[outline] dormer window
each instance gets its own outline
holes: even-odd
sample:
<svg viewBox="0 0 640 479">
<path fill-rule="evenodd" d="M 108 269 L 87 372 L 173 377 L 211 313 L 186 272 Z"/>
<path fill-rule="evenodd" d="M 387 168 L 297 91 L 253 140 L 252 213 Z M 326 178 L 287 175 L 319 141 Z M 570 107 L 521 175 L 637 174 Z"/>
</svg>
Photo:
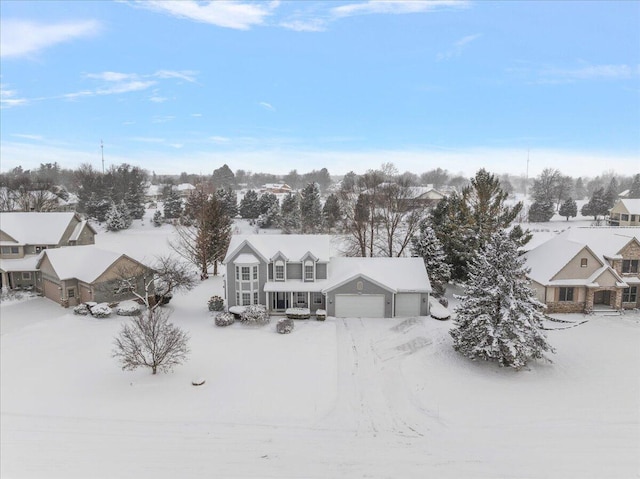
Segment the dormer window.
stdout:
<svg viewBox="0 0 640 479">
<path fill-rule="evenodd" d="M 586 268 L 588 264 L 588 259 L 586 258 L 581 258 L 581 264 L 580 264 L 582 268 Z"/>
<path fill-rule="evenodd" d="M 284 281 L 285 279 L 285 266 L 283 261 L 281 260 L 277 260 L 279 261 L 276 261 L 274 266 L 275 272 L 275 280 L 278 281 Z"/>
<path fill-rule="evenodd" d="M 304 280 L 307 281 L 314 281 L 314 264 L 312 261 L 308 260 L 304 262 Z"/>
</svg>

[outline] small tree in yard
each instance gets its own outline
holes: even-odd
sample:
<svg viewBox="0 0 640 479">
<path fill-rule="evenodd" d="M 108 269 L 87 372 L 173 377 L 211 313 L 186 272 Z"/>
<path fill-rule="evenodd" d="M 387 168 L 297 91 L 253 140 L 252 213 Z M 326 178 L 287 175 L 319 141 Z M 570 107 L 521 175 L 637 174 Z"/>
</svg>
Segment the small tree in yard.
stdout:
<svg viewBox="0 0 640 479">
<path fill-rule="evenodd" d="M 174 366 L 185 362 L 190 351 L 188 347 L 189 336 L 179 328 L 168 322 L 169 311 L 161 308 L 150 308 L 147 312 L 134 317 L 130 323 L 123 326 L 119 336 L 115 338 L 113 355 L 120 363 L 123 370 L 134 370 L 141 366 L 151 368 L 152 374 L 156 374 L 158 370 L 165 372 L 171 371 Z"/>
<path fill-rule="evenodd" d="M 554 214 L 554 205 L 550 202 L 539 201 L 535 201 L 530 207 L 528 213 L 528 218 L 529 222 L 537 223 L 540 222 L 549 222 Z"/>
<path fill-rule="evenodd" d="M 576 201 L 571 198 L 569 198 L 563 202 L 560 208 L 559 213 L 561 216 L 565 217 L 568 222 L 570 217 L 577 217 L 577 206 Z"/>
<path fill-rule="evenodd" d="M 540 310 L 543 306 L 534 296 L 533 290 L 529 288 L 525 276 L 527 272 L 523 265 L 524 260 L 518 254 L 517 245 L 503 230 L 494 234 L 490 241 L 474 258 L 469 265 L 469 278 L 465 288 L 465 297 L 456 309 L 457 316 L 454 327 L 450 332 L 454 342 L 454 349 L 469 358 L 498 361 L 500 365 L 521 369 L 532 359 L 546 358 L 544 353 L 554 351 L 541 330 L 543 316 Z"/>
<path fill-rule="evenodd" d="M 605 192 L 604 188 L 600 188 L 595 190 L 589 202 L 584 205 L 581 209 L 581 216 L 593 216 L 595 222 L 599 222 L 599 216 L 606 216 L 609 212 L 610 207 L 605 196 Z"/>
</svg>

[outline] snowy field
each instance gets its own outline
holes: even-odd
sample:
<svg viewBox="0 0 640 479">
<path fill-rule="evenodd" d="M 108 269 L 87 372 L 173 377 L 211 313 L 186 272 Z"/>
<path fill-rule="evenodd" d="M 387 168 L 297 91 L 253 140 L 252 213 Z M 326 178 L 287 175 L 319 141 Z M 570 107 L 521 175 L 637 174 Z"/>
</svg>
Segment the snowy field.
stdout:
<svg viewBox="0 0 640 479">
<path fill-rule="evenodd" d="M 454 353 L 448 331 L 453 323 L 430 318 L 297 320 L 292 335 L 275 334 L 275 323 L 255 328 L 235 324 L 226 328 L 216 328 L 205 304 L 210 295 L 222 293 L 221 278 L 210 278 L 186 295 L 177 295 L 171 303 L 172 320 L 190 333 L 190 360 L 170 374 L 153 376 L 147 371 L 122 372 L 111 356 L 113 338 L 126 318 L 114 316 L 103 320 L 73 315 L 47 299 L 37 298 L 0 305 L 1 431 L 0 471 L 3 478 L 181 478 L 204 477 L 229 478 L 635 478 L 640 473 L 640 315 L 631 313 L 620 316 L 559 315 L 563 320 L 588 322 L 578 326 L 548 331 L 549 341 L 557 350 L 553 364 L 534 363 L 528 371 L 515 372 L 490 364 L 472 362 Z M 155 228 L 147 221 L 130 231 L 98 234 L 97 244 L 141 257 L 165 252 L 170 227 Z M 190 381 L 203 376 L 207 382 L 195 388 Z"/>
</svg>

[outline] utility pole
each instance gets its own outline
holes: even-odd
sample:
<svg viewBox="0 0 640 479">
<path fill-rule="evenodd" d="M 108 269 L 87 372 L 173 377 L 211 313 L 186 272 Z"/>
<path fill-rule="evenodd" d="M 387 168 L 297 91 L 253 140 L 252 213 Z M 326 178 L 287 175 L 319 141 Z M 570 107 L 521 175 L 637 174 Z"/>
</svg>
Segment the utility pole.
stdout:
<svg viewBox="0 0 640 479">
<path fill-rule="evenodd" d="M 101 148 L 102 166 L 102 172 L 104 176 L 104 147 L 102 139 L 101 140 Z"/>
</svg>

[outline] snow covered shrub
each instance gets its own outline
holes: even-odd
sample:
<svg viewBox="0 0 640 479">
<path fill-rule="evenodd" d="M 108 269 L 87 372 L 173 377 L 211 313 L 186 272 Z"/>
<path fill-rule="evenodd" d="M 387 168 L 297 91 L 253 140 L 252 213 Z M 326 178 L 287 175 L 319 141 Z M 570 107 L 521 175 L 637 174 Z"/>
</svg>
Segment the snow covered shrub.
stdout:
<svg viewBox="0 0 640 479">
<path fill-rule="evenodd" d="M 124 301 L 119 304 L 116 308 L 116 314 L 120 316 L 133 316 L 137 315 L 141 312 L 141 308 L 139 304 L 134 301 Z"/>
<path fill-rule="evenodd" d="M 316 320 L 320 321 L 324 321 L 326 318 L 326 310 L 321 309 L 317 309 L 315 315 L 316 313 Z"/>
<path fill-rule="evenodd" d="M 94 306 L 90 309 L 91 314 L 95 317 L 98 318 L 104 318 L 108 317 L 112 314 L 112 310 L 108 305 L 107 303 L 101 303 Z"/>
<path fill-rule="evenodd" d="M 294 328 L 294 320 L 289 318 L 282 318 L 278 320 L 276 327 L 277 332 L 281 334 L 287 334 L 292 332 Z"/>
<path fill-rule="evenodd" d="M 438 298 L 438 302 L 443 306 L 446 308 L 448 307 L 449 303 L 448 299 L 447 298 L 443 296 L 443 297 Z"/>
<path fill-rule="evenodd" d="M 76 306 L 73 308 L 73 313 L 77 315 L 80 315 L 84 316 L 89 314 L 90 312 L 88 306 L 85 304 L 81 304 Z"/>
<path fill-rule="evenodd" d="M 210 298 L 208 302 L 208 310 L 213 312 L 217 312 L 225 310 L 224 309 L 224 302 L 223 298 L 217 295 L 215 295 Z"/>
<path fill-rule="evenodd" d="M 224 313 L 217 314 L 215 318 L 215 325 L 221 327 L 228 326 L 234 323 L 235 319 L 233 314 L 226 312 L 222 312 Z"/>
<path fill-rule="evenodd" d="M 241 315 L 241 321 L 254 324 L 265 324 L 269 322 L 270 318 L 268 314 L 264 305 L 250 305 L 252 306 L 247 306 Z"/>
</svg>

